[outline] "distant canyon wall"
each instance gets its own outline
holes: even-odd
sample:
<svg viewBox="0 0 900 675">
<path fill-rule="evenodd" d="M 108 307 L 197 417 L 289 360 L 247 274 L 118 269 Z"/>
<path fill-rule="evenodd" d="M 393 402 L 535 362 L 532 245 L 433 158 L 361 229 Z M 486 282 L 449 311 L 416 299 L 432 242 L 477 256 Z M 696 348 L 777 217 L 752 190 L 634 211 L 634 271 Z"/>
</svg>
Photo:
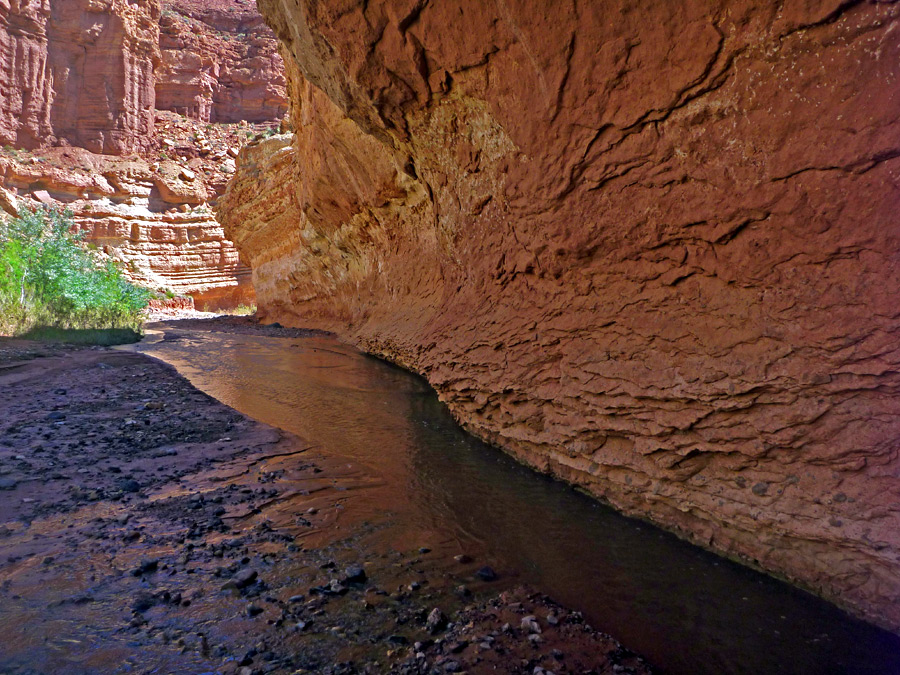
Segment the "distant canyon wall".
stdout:
<svg viewBox="0 0 900 675">
<path fill-rule="evenodd" d="M 121 158 L 94 154 L 79 148 L 57 149 L 52 153 L 44 153 L 37 164 L 25 163 L 0 155 L 0 208 L 13 215 L 22 208 L 43 205 L 70 209 L 78 230 L 83 232 L 90 243 L 119 263 L 127 277 L 146 288 L 190 296 L 196 309 L 214 311 L 253 304 L 255 300 L 249 268 L 241 262 L 237 249 L 225 236 L 208 203 L 211 189 L 198 172 L 187 170 L 172 160 L 152 164 L 141 158 Z"/>
<path fill-rule="evenodd" d="M 287 106 L 283 68 L 275 37 L 252 4 L 223 0 L 0 0 L 0 177 L 0 208 L 10 213 L 27 206 L 67 206 L 88 240 L 122 263 L 133 280 L 151 288 L 190 294 L 199 309 L 221 309 L 254 302 L 249 268 L 241 262 L 234 246 L 225 239 L 211 209 L 233 169 L 237 148 L 250 137 L 281 121 Z"/>
<path fill-rule="evenodd" d="M 155 109 L 169 110 L 206 122 L 261 122 L 281 119 L 287 108 L 284 73 L 275 38 L 254 7 L 212 0 L 65 0 L 0 0 L 0 145 L 31 149 L 63 142 L 102 154 L 138 153 L 153 148 Z"/>
<path fill-rule="evenodd" d="M 61 2 L 46 0 L 0 0 L 0 144 L 23 148 L 34 148 L 63 141 L 98 153 L 121 154 L 146 150 L 151 143 L 154 126 L 154 69 L 159 60 L 159 0 L 68 0 Z"/>
<path fill-rule="evenodd" d="M 243 6 L 233 2 L 206 3 L 195 0 L 166 0 L 163 7 L 160 42 L 162 61 L 156 76 L 157 108 L 172 111 L 206 122 L 260 122 L 281 119 L 287 110 L 286 82 L 275 36 L 266 25 L 253 4 Z"/>
<path fill-rule="evenodd" d="M 843 0 L 674 2 L 656 0 L 556 3 L 549 18 L 546 3 L 522 0 L 448 2 L 260 0 L 260 9 L 284 45 L 295 136 L 267 139 L 242 150 L 234 180 L 217 208 L 227 233 L 251 264 L 260 308 L 271 321 L 330 328 L 364 348 L 425 375 L 465 427 L 531 465 L 575 483 L 626 512 L 650 519 L 696 542 L 794 580 L 880 625 L 900 631 L 900 83 L 900 4 Z"/>
</svg>

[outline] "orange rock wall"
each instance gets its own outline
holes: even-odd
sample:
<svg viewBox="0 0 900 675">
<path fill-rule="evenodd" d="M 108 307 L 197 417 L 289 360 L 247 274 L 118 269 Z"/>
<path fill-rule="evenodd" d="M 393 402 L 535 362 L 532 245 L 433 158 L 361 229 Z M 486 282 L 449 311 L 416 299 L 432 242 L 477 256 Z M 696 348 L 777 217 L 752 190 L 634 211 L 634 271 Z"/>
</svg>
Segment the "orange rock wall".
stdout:
<svg viewBox="0 0 900 675">
<path fill-rule="evenodd" d="M 841 0 L 693 2 L 646 0 L 556 3 L 549 21 L 546 4 L 531 0 L 420 2 L 401 0 L 260 0 L 259 7 L 285 46 L 296 138 L 270 139 L 244 149 L 218 216 L 252 268 L 259 303 L 270 320 L 332 329 L 364 348 L 424 374 L 465 427 L 539 469 L 576 483 L 627 512 L 647 517 L 704 545 L 795 580 L 876 623 L 900 630 L 900 227 L 900 4 Z"/>
</svg>

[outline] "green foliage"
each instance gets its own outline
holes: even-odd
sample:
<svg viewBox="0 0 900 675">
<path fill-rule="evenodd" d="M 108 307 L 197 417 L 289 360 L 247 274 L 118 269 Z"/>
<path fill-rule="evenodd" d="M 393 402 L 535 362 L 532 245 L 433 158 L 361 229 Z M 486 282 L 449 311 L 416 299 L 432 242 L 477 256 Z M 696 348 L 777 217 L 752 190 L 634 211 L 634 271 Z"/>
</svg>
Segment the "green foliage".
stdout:
<svg viewBox="0 0 900 675">
<path fill-rule="evenodd" d="M 83 235 L 72 233 L 71 213 L 57 210 L 35 210 L 0 222 L 0 332 L 8 334 L 22 334 L 37 326 L 50 326 L 58 328 L 137 328 L 140 324 L 142 311 L 146 307 L 150 294 L 148 290 L 130 284 L 111 260 L 103 260 L 97 251 L 91 250 L 82 244 Z"/>
<path fill-rule="evenodd" d="M 237 307 L 233 309 L 228 313 L 233 315 L 242 316 L 254 315 L 256 312 L 256 306 L 252 304 L 250 305 L 241 304 Z"/>
</svg>

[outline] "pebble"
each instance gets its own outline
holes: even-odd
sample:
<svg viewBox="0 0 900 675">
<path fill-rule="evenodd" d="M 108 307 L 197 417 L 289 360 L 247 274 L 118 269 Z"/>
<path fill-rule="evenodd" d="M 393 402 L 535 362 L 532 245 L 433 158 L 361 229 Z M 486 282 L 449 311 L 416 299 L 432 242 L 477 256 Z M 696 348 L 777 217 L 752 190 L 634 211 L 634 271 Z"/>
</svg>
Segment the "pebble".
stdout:
<svg viewBox="0 0 900 675">
<path fill-rule="evenodd" d="M 345 594 L 349 590 L 344 586 L 342 585 L 340 581 L 336 579 L 332 579 L 329 584 L 328 589 L 331 593 L 339 595 Z"/>
<path fill-rule="evenodd" d="M 467 564 L 473 562 L 473 559 L 469 555 L 462 554 L 454 556 L 454 560 L 458 563 L 463 564 Z"/>
<path fill-rule="evenodd" d="M 497 573 L 489 566 L 483 566 L 476 572 L 476 576 L 480 579 L 488 582 L 495 581 L 498 577 Z"/>
<path fill-rule="evenodd" d="M 542 631 L 537 621 L 535 616 L 530 615 L 525 617 L 521 621 L 521 628 L 528 633 L 533 634 L 540 634 Z"/>
<path fill-rule="evenodd" d="M 258 577 L 257 571 L 249 568 L 245 568 L 233 576 L 231 580 L 234 584 L 234 588 L 242 589 L 247 587 L 256 581 Z"/>
<path fill-rule="evenodd" d="M 135 595 L 132 604 L 132 610 L 135 612 L 143 612 L 152 607 L 157 602 L 150 593 L 142 592 Z"/>
<path fill-rule="evenodd" d="M 159 563 L 159 559 L 145 559 L 140 562 L 139 565 L 132 569 L 132 576 L 139 576 L 157 571 Z"/>
<path fill-rule="evenodd" d="M 367 579 L 367 575 L 362 566 L 351 566 L 345 569 L 343 579 L 344 583 L 364 583 Z"/>
<path fill-rule="evenodd" d="M 263 608 L 251 602 L 246 608 L 246 612 L 248 616 L 253 617 L 257 616 L 263 612 Z"/>
<path fill-rule="evenodd" d="M 446 627 L 448 622 L 447 618 L 439 608 L 435 607 L 431 611 L 427 617 L 425 627 L 431 634 L 435 634 Z"/>
<path fill-rule="evenodd" d="M 118 488 L 124 492 L 131 493 L 137 493 L 140 489 L 140 484 L 136 481 L 132 479 L 126 479 L 118 482 Z"/>
</svg>

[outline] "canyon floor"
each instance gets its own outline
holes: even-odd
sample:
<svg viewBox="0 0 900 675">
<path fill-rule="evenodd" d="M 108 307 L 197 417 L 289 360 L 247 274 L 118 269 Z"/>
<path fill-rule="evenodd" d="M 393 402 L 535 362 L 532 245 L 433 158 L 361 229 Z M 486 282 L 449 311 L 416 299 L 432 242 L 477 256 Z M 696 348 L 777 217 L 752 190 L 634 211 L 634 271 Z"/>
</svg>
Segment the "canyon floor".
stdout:
<svg viewBox="0 0 900 675">
<path fill-rule="evenodd" d="M 366 519 L 365 509 L 345 498 L 365 480 L 350 465 L 320 453 L 302 439 L 247 418 L 196 389 L 170 366 L 145 356 L 108 348 L 53 345 L 0 338 L 0 621 L 0 673 L 296 673 L 404 672 L 647 673 L 648 665 L 609 636 L 588 626 L 582 616 L 462 555 L 448 562 L 413 540 L 401 547 L 380 537 L 378 519 Z M 304 331 L 254 326 L 249 320 L 221 320 L 226 329 L 302 335 Z"/>
</svg>

